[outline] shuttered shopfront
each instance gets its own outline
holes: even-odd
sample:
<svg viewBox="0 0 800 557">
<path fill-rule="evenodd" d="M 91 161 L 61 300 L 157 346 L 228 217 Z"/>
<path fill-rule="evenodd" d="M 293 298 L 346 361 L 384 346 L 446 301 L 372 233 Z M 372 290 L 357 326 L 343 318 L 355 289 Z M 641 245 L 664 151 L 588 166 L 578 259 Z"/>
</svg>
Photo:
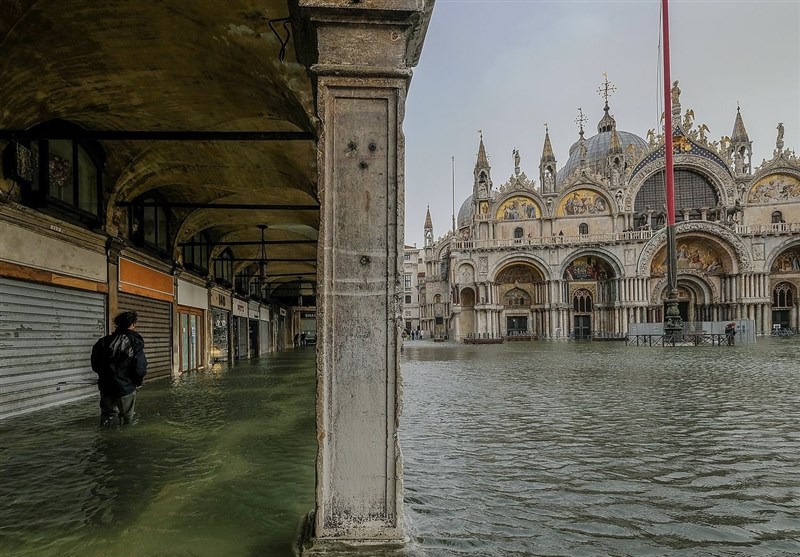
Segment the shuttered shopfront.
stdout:
<svg viewBox="0 0 800 557">
<path fill-rule="evenodd" d="M 3 355 L 0 359 L 0 417 L 5 417 L 75 400 L 97 393 L 96 378 L 90 367 L 90 357 L 93 344 L 105 334 L 106 312 L 106 295 L 101 293 L 4 278 L 0 278 L 0 343 Z"/>
<path fill-rule="evenodd" d="M 234 359 L 244 359 L 248 358 L 249 333 L 248 320 L 248 302 L 233 297 L 232 304 L 234 342 L 233 340 L 234 352 Z"/>
<path fill-rule="evenodd" d="M 136 330 L 143 337 L 145 344 L 145 352 L 148 362 L 148 371 L 147 380 L 170 377 L 173 363 L 172 320 L 174 293 L 174 280 L 172 276 L 120 257 L 119 264 L 119 282 L 118 311 L 136 311 L 138 315 Z"/>
<path fill-rule="evenodd" d="M 270 333 L 269 308 L 263 305 L 260 309 L 260 326 L 259 330 L 260 340 L 260 354 L 267 354 L 270 350 Z"/>
</svg>

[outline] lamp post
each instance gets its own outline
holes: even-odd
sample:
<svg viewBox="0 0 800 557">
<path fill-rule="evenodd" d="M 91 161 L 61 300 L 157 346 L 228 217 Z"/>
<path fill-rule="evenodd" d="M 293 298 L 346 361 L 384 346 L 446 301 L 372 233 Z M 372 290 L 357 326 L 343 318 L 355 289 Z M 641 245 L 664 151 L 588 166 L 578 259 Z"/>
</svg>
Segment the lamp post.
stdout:
<svg viewBox="0 0 800 557">
<path fill-rule="evenodd" d="M 674 192 L 672 106 L 668 110 L 665 105 L 665 164 L 666 186 L 667 226 L 667 254 L 668 290 L 667 307 L 665 312 L 664 329 L 665 336 L 675 339 L 682 336 L 683 324 L 678 305 L 677 290 L 677 257 L 675 227 L 675 215 Z M 664 99 L 671 99 L 669 37 L 668 0 L 662 0 L 662 12 L 664 44 Z"/>
</svg>

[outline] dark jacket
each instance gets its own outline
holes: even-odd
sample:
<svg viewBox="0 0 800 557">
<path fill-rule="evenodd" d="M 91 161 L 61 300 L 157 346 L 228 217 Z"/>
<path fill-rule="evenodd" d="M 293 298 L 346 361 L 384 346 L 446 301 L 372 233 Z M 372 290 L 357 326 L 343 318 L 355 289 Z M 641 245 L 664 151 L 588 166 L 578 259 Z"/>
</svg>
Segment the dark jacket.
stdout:
<svg viewBox="0 0 800 557">
<path fill-rule="evenodd" d="M 92 368 L 98 375 L 98 388 L 102 393 L 112 396 L 123 396 L 133 393 L 142 383 L 147 371 L 147 362 L 144 352 L 144 342 L 140 334 L 131 330 L 118 331 L 98 340 L 92 349 L 91 362 Z"/>
</svg>

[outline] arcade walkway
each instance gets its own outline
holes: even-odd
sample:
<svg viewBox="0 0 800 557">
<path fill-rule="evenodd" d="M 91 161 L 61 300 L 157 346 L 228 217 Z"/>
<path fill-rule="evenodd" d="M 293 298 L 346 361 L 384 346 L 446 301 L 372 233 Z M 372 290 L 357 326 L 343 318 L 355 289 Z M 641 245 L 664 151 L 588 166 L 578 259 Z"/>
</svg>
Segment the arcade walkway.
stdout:
<svg viewBox="0 0 800 557">
<path fill-rule="evenodd" d="M 314 348 L 283 351 L 212 372 L 181 377 L 172 384 L 162 380 L 145 386 L 138 398 L 139 424 L 116 430 L 101 430 L 97 425 L 97 400 L 92 398 L 55 409 L 0 421 L 0 554 L 6 556 L 179 556 L 210 557 L 289 556 L 298 519 L 314 507 Z"/>
</svg>

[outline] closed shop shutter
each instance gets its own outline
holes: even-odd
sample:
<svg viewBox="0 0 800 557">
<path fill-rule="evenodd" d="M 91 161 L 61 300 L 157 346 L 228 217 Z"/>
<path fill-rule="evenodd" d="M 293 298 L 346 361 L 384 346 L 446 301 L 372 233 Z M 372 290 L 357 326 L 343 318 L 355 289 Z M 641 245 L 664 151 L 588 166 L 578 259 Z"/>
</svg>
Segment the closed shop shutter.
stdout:
<svg viewBox="0 0 800 557">
<path fill-rule="evenodd" d="M 120 292 L 118 301 L 119 311 L 136 311 L 138 315 L 136 330 L 143 337 L 145 344 L 145 352 L 148 362 L 148 380 L 171 376 L 172 363 L 172 306 L 169 302 L 137 296 Z"/>
<path fill-rule="evenodd" d="M 243 359 L 248 358 L 249 334 L 248 317 L 236 317 L 237 327 L 237 336 L 236 341 L 238 348 L 237 359 Z"/>
<path fill-rule="evenodd" d="M 0 278 L 0 346 L 2 354 L 0 358 L 0 418 L 64 403 L 97 393 L 96 376 L 91 370 L 90 357 L 93 344 L 105 334 L 106 312 L 106 298 L 104 294 Z"/>
<path fill-rule="evenodd" d="M 270 336 L 269 325 L 269 321 L 263 320 L 260 323 L 260 328 L 259 332 L 260 336 L 260 353 L 265 354 L 269 352 L 269 344 Z"/>
</svg>

